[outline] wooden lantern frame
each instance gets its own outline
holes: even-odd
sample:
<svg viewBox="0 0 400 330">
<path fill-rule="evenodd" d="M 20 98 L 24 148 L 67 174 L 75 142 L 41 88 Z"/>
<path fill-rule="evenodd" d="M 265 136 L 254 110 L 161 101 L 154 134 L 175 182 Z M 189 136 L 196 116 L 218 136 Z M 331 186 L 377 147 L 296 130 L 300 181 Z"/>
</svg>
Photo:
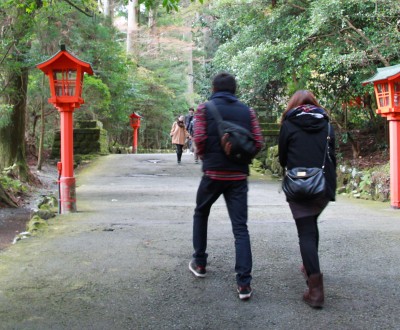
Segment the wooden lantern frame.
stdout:
<svg viewBox="0 0 400 330">
<path fill-rule="evenodd" d="M 64 45 L 61 45 L 61 50 L 48 60 L 37 65 L 37 68 L 44 72 L 48 77 L 51 96 L 47 101 L 54 105 L 60 113 L 61 162 L 58 163 L 58 168 L 60 172 L 59 183 L 59 212 L 62 213 L 76 212 L 76 181 L 74 175 L 74 161 L 73 148 L 74 144 L 73 137 L 73 115 L 74 109 L 80 107 L 84 102 L 82 95 L 83 81 L 84 73 L 94 74 L 90 64 L 78 59 L 67 51 Z"/>
<path fill-rule="evenodd" d="M 138 114 L 134 112 L 129 116 L 130 118 L 130 126 L 133 128 L 139 128 L 141 123 L 141 120 L 142 116 L 138 115 Z"/>
<path fill-rule="evenodd" d="M 390 67 L 377 68 L 377 73 L 373 76 L 367 80 L 363 81 L 363 85 L 373 83 L 378 108 L 375 112 L 385 117 L 400 117 L 400 64 L 397 65 L 389 66 Z"/>
<path fill-rule="evenodd" d="M 390 190 L 391 206 L 396 209 L 400 209 L 400 64 L 381 68 L 377 68 L 377 73 L 372 77 L 364 81 L 363 85 L 373 83 L 378 108 L 375 113 L 387 118 L 389 125 L 390 161 Z"/>
<path fill-rule="evenodd" d="M 90 64 L 75 57 L 66 50 L 64 45 L 61 45 L 61 50 L 48 60 L 37 65 L 37 68 L 43 71 L 48 76 L 51 96 L 47 101 L 58 107 L 68 104 L 73 108 L 77 108 L 85 102 L 82 98 L 83 78 L 85 72 L 93 76 L 93 71 Z"/>
</svg>

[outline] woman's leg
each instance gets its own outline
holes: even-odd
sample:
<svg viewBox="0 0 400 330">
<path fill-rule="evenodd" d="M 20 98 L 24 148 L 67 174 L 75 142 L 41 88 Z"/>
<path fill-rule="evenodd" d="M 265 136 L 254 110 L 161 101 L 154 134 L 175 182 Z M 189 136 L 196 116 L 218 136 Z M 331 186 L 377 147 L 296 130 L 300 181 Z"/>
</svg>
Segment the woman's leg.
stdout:
<svg viewBox="0 0 400 330">
<path fill-rule="evenodd" d="M 302 256 L 304 266 L 307 273 L 307 283 L 308 287 L 303 296 L 303 300 L 312 307 L 317 308 L 323 307 L 324 303 L 324 296 L 323 275 L 320 271 L 319 258 L 318 254 L 319 234 L 317 222 L 318 215 L 295 219 L 298 232 L 301 256 Z"/>
<path fill-rule="evenodd" d="M 181 159 L 183 151 L 183 145 L 177 144 L 176 143 L 176 146 L 177 160 L 179 164 L 181 161 Z"/>
<path fill-rule="evenodd" d="M 312 274 L 320 274 L 320 268 L 318 252 L 319 234 L 317 222 L 318 217 L 316 214 L 315 216 L 311 216 L 295 219 L 296 224 L 299 238 L 300 251 L 304 266 L 309 277 Z"/>
</svg>

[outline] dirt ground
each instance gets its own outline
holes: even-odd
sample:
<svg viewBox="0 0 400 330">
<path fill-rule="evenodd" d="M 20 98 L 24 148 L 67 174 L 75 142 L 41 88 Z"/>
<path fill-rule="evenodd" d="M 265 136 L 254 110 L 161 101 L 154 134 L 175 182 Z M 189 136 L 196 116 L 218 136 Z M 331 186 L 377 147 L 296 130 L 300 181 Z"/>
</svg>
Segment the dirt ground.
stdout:
<svg viewBox="0 0 400 330">
<path fill-rule="evenodd" d="M 384 137 L 384 133 L 382 132 L 377 136 L 374 132 L 355 130 L 350 133 L 358 147 L 358 154 L 356 158 L 353 151 L 352 144 L 347 140 L 345 144 L 338 133 L 336 133 L 336 138 L 338 142 L 338 147 L 337 154 L 340 162 L 347 163 L 359 169 L 366 169 L 385 164 L 389 162 L 389 154 L 388 141 Z"/>
<path fill-rule="evenodd" d="M 280 182 L 254 175 L 249 178 L 249 225 L 253 254 L 253 298 L 246 302 L 240 301 L 236 293 L 234 267 L 234 240 L 224 200 L 220 198 L 212 208 L 209 225 L 209 261 L 206 279 L 195 278 L 187 268 L 192 252 L 192 221 L 196 191 L 201 176 L 200 167 L 185 153 L 181 166 L 176 164 L 176 156 L 172 154 L 152 155 L 111 155 L 99 158 L 77 174 L 77 212 L 49 219 L 49 229 L 38 235 L 21 241 L 0 253 L 0 330 L 33 329 L 108 329 L 202 329 L 206 330 L 237 329 L 398 329 L 400 318 L 398 302 L 400 265 L 400 214 L 384 203 L 352 200 L 342 198 L 328 206 L 320 218 L 320 253 L 325 285 L 326 302 L 324 310 L 314 310 L 300 300 L 306 285 L 299 270 L 301 262 L 295 225 L 284 197 L 279 191 Z"/>
<path fill-rule="evenodd" d="M 13 243 L 15 237 L 20 233 L 26 231 L 26 224 L 31 218 L 33 213 L 37 208 L 39 202 L 42 197 L 48 195 L 57 195 L 57 173 L 56 166 L 50 162 L 46 162 L 43 166 L 41 171 L 38 171 L 33 164 L 30 168 L 33 175 L 39 179 L 41 185 L 31 186 L 29 191 L 21 197 L 21 207 L 17 208 L 0 208 L 0 250 L 5 249 Z"/>
<path fill-rule="evenodd" d="M 0 209 L 0 251 L 10 245 L 18 233 L 25 231 L 27 222 L 31 217 L 33 210 L 37 207 L 37 203 L 43 195 L 57 195 L 57 173 L 55 161 L 49 160 L 44 164 L 41 171 L 36 170 L 36 161 L 34 157 L 29 157 L 28 162 L 30 165 L 31 171 L 40 181 L 42 185 L 36 186 L 32 186 L 30 192 L 22 197 L 22 207 L 18 209 L 7 208 L 5 209 Z M 336 137 L 339 142 L 339 147 L 338 154 L 343 162 L 349 163 L 360 169 L 364 169 L 385 164 L 389 161 L 389 150 L 382 146 L 385 138 L 379 137 L 380 143 L 376 143 L 376 137 L 374 132 L 353 131 L 352 134 L 353 139 L 357 142 L 360 147 L 360 153 L 357 158 L 353 158 L 353 151 L 350 142 L 343 143 L 339 136 Z"/>
<path fill-rule="evenodd" d="M 30 218 L 31 211 L 22 207 L 17 209 L 0 209 L 0 250 L 4 249 L 11 245 L 16 235 L 17 235 L 25 230 L 27 222 Z"/>
</svg>

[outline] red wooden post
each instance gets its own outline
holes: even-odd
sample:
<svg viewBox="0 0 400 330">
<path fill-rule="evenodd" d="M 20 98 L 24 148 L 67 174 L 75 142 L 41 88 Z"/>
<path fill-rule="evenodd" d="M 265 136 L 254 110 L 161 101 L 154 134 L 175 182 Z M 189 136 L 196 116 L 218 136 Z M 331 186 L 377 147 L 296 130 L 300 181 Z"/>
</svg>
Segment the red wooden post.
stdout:
<svg viewBox="0 0 400 330">
<path fill-rule="evenodd" d="M 363 82 L 363 85 L 373 82 L 378 108 L 376 111 L 381 116 L 386 117 L 389 122 L 390 163 L 390 186 L 391 206 L 396 209 L 400 209 L 400 64 L 392 66 L 379 68 L 374 76 Z"/>
<path fill-rule="evenodd" d="M 76 212 L 76 198 L 74 170 L 73 143 L 73 110 L 85 102 L 81 97 L 82 93 L 83 77 L 85 72 L 92 75 L 93 71 L 90 64 L 80 60 L 67 52 L 64 45 L 61 45 L 61 50 L 50 59 L 37 65 L 37 67 L 41 70 L 48 76 L 49 80 L 51 96 L 48 101 L 54 105 L 60 113 L 61 160 L 61 164 L 58 165 L 61 170 L 61 176 L 59 181 L 60 187 L 60 214 L 72 212 Z"/>
<path fill-rule="evenodd" d="M 138 130 L 140 126 L 140 121 L 142 117 L 134 112 L 129 116 L 130 118 L 130 124 L 133 129 L 132 151 L 132 153 L 137 153 L 137 148 L 138 134 Z"/>
</svg>

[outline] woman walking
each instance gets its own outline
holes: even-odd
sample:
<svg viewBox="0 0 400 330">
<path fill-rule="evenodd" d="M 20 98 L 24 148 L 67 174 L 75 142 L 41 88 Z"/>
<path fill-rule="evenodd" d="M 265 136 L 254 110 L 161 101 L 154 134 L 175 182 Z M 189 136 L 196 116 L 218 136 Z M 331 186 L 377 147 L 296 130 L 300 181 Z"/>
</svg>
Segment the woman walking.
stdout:
<svg viewBox="0 0 400 330">
<path fill-rule="evenodd" d="M 180 164 L 183 151 L 183 147 L 187 138 L 189 138 L 189 134 L 186 129 L 184 121 L 185 117 L 183 116 L 179 116 L 179 117 L 173 124 L 171 130 L 170 135 L 172 138 L 172 142 L 176 147 L 177 159 L 177 163 Z"/>
<path fill-rule="evenodd" d="M 297 201 L 287 200 L 296 224 L 299 239 L 300 251 L 303 263 L 301 270 L 307 281 L 308 287 L 303 296 L 303 300 L 312 307 L 321 308 L 324 303 L 323 274 L 321 273 L 318 253 L 319 235 L 317 219 L 329 202 L 335 200 L 336 180 L 335 137 L 333 128 L 329 122 L 328 114 L 319 104 L 315 97 L 311 92 L 304 90 L 298 90 L 291 98 L 286 109 L 282 115 L 279 139 L 279 161 L 282 167 L 289 169 L 297 167 L 322 167 L 325 152 L 326 152 L 324 172 L 326 183 L 326 189 L 325 196 L 313 200 Z"/>
</svg>

